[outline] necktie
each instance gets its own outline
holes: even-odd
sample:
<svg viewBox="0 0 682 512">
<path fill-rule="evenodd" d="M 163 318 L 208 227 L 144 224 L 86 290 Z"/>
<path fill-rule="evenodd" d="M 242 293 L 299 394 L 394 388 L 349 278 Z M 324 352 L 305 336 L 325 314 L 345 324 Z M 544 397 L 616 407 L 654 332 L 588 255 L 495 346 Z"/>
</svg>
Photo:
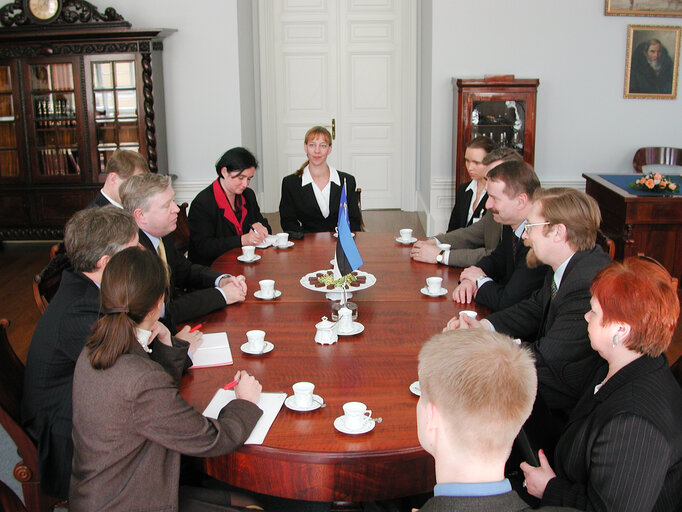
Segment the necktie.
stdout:
<svg viewBox="0 0 682 512">
<path fill-rule="evenodd" d="M 514 232 L 512 235 L 512 242 L 513 258 L 515 262 L 517 258 L 517 254 L 519 243 L 519 239 Z"/>
<path fill-rule="evenodd" d="M 550 291 L 551 289 L 551 297 L 553 300 L 556 295 L 558 290 L 554 277 L 552 277 L 551 286 Z"/>
<path fill-rule="evenodd" d="M 162 240 L 160 240 L 159 243 L 157 250 L 159 256 L 164 263 L 167 264 L 167 260 L 165 248 L 164 244 Z"/>
</svg>

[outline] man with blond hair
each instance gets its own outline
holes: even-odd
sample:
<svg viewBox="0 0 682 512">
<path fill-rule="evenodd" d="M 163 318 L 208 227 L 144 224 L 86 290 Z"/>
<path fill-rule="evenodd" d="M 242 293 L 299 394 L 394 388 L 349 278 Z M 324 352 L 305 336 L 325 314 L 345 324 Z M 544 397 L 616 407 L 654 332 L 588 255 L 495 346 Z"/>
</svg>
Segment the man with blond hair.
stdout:
<svg viewBox="0 0 682 512">
<path fill-rule="evenodd" d="M 139 153 L 134 151 L 118 149 L 109 157 L 106 166 L 106 177 L 103 187 L 87 208 L 99 207 L 112 205 L 123 208 L 119 194 L 120 186 L 128 180 L 131 176 L 144 173 L 149 173 L 149 167 L 144 157 Z"/>
<path fill-rule="evenodd" d="M 433 497 L 421 508 L 421 512 L 486 511 L 524 511 L 532 509 L 512 490 L 510 482 L 504 476 L 505 463 L 510 453 L 513 442 L 532 410 L 537 388 L 537 378 L 534 361 L 530 351 L 515 344 L 505 335 L 478 329 L 467 331 L 451 331 L 436 335 L 423 346 L 419 355 L 418 373 L 421 395 L 417 405 L 417 426 L 420 445 L 435 458 L 436 484 Z M 545 511 L 572 510 L 563 508 L 545 507 Z"/>
<path fill-rule="evenodd" d="M 247 288 L 244 276 L 235 277 L 228 274 L 222 274 L 202 265 L 192 263 L 176 249 L 172 233 L 176 227 L 179 209 L 174 200 L 175 196 L 169 176 L 148 173 L 133 176 L 124 183 L 119 192 L 125 209 L 132 214 L 139 229 L 140 244 L 157 255 L 168 265 L 170 276 L 170 295 L 165 305 L 163 319 L 173 333 L 178 324 L 223 308 L 227 305 L 245 300 Z"/>
</svg>

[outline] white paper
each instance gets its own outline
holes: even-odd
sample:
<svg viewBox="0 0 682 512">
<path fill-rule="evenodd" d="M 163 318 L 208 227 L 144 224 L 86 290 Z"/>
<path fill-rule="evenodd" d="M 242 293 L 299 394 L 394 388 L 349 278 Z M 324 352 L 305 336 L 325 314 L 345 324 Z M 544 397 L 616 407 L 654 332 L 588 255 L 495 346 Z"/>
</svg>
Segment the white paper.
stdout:
<svg viewBox="0 0 682 512">
<path fill-rule="evenodd" d="M 261 393 L 259 401 L 257 405 L 263 410 L 263 414 L 257 423 L 245 444 L 262 444 L 286 398 L 286 393 Z M 211 401 L 203 412 L 203 415 L 209 418 L 217 419 L 220 412 L 225 405 L 236 398 L 236 393 L 232 390 L 219 389 L 216 393 Z"/>
<path fill-rule="evenodd" d="M 192 357 L 192 368 L 197 368 L 230 365 L 234 364 L 226 332 L 219 332 L 217 333 L 203 334 L 201 346 L 196 350 Z"/>
</svg>

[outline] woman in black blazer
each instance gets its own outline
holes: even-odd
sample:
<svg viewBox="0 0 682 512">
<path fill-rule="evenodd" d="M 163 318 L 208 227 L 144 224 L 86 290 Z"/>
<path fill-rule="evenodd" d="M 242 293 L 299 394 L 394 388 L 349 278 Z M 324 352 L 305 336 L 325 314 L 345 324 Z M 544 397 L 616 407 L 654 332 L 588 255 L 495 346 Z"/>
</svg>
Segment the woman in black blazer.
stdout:
<svg viewBox="0 0 682 512">
<path fill-rule="evenodd" d="M 484 158 L 494 149 L 494 142 L 486 136 L 477 136 L 467 143 L 465 148 L 465 164 L 470 180 L 462 184 L 457 188 L 454 205 L 449 222 L 447 232 L 471 225 L 479 220 L 486 212 L 485 205 L 488 197 L 485 188 L 485 179 L 488 165 L 483 163 Z"/>
<path fill-rule="evenodd" d="M 255 173 L 258 163 L 255 157 L 246 148 L 238 147 L 229 150 L 223 154 L 216 164 L 217 179 L 209 186 L 198 194 L 191 204 L 188 219 L 190 234 L 189 259 L 194 263 L 210 266 L 216 258 L 228 250 L 248 245 L 259 245 L 272 230 L 261 213 L 254 193 L 248 186 Z"/>
<path fill-rule="evenodd" d="M 591 310 L 585 314 L 591 345 L 607 363 L 596 372 L 591 386 L 576 406 L 556 448 L 554 472 L 541 450 L 539 469 L 522 463 L 528 491 L 542 500 L 542 505 L 563 505 L 590 511 L 647 512 L 682 511 L 682 391 L 670 372 L 668 361 L 664 353 L 671 341 L 680 310 L 676 289 L 668 272 L 656 262 L 639 258 L 629 258 L 623 263 L 613 263 L 598 274 L 592 284 Z"/>
<path fill-rule="evenodd" d="M 349 217 L 352 231 L 361 231 L 361 217 L 357 197 L 355 180 L 352 175 L 339 171 L 327 164 L 327 159 L 332 149 L 332 139 L 328 129 L 316 125 L 306 133 L 304 147 L 308 159 L 295 173 L 285 177 L 282 182 L 282 191 L 279 209 L 282 230 L 289 232 L 333 232 L 337 226 L 341 189 L 345 181 Z"/>
</svg>

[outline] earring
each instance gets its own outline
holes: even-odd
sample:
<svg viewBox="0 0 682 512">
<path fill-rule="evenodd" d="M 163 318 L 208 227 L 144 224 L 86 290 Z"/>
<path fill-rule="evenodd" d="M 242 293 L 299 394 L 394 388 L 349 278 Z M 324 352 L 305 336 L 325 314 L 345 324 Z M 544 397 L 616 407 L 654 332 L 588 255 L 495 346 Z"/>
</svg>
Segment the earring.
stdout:
<svg viewBox="0 0 682 512">
<path fill-rule="evenodd" d="M 615 334 L 613 337 L 612 343 L 612 347 L 615 348 L 619 343 L 619 339 L 618 334 Z"/>
</svg>

